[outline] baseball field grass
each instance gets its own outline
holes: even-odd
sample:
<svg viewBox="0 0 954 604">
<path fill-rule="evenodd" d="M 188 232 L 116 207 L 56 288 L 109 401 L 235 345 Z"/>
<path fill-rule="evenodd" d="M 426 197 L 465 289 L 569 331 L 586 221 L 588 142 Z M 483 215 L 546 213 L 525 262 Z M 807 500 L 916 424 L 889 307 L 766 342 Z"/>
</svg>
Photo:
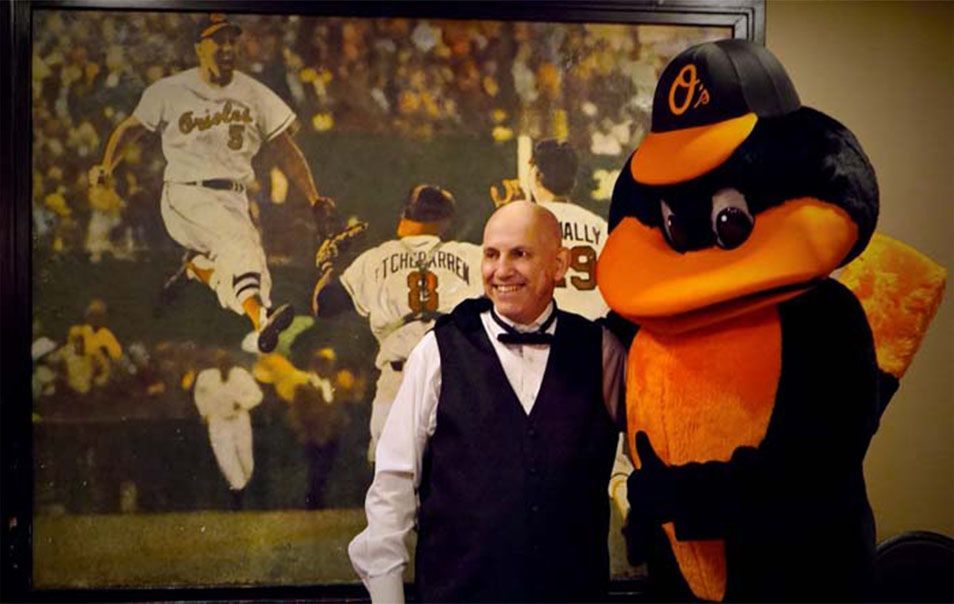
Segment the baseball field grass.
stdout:
<svg viewBox="0 0 954 604">
<path fill-rule="evenodd" d="M 366 525 L 363 508 L 350 509 L 267 511 L 202 511 L 183 513 L 103 515 L 41 515 L 34 518 L 34 587 L 38 589 L 87 589 L 177 587 L 289 586 L 327 584 L 359 584 L 347 556 L 347 543 Z M 611 519 L 609 541 L 612 575 L 616 580 L 637 577 L 639 572 L 626 563 L 619 516 L 614 509 Z M 409 568 L 406 581 L 413 576 Z"/>
<path fill-rule="evenodd" d="M 34 586 L 38 589 L 266 585 L 307 585 L 319 583 L 358 583 L 345 551 L 348 543 L 365 525 L 363 509 L 254 512 L 208 511 L 155 514 L 37 516 L 34 520 Z"/>
</svg>

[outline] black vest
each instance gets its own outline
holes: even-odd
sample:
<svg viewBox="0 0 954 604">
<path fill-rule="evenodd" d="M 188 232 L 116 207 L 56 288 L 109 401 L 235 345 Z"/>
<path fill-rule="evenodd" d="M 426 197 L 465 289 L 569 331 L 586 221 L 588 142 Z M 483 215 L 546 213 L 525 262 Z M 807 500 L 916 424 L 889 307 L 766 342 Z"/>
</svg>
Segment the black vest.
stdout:
<svg viewBox="0 0 954 604">
<path fill-rule="evenodd" d="M 577 315 L 559 311 L 556 333 L 541 388 L 529 417 L 511 387 L 477 314 L 488 305 L 485 299 L 466 301 L 436 324 L 435 333 L 441 356 L 442 380 L 435 434 L 431 437 L 423 461 L 415 568 L 419 600 L 428 602 L 495 601 L 593 601 L 605 598 L 609 576 L 607 543 L 609 516 L 607 488 L 619 434 L 604 405 L 602 387 L 602 332 L 599 326 Z"/>
</svg>

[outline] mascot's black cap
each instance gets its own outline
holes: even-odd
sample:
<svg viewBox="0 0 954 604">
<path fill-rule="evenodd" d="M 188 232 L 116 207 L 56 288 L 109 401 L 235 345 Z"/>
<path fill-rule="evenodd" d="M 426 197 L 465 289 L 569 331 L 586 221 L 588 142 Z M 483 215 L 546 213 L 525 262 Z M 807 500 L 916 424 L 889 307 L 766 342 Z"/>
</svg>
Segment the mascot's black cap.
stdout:
<svg viewBox="0 0 954 604">
<path fill-rule="evenodd" d="M 227 16 L 221 13 L 212 13 L 200 21 L 196 27 L 194 40 L 197 43 L 207 38 L 224 29 L 230 29 L 237 35 L 242 34 L 242 29 L 236 24 L 228 19 Z"/>
<path fill-rule="evenodd" d="M 654 94 L 651 132 L 645 137 L 634 156 L 630 166 L 635 181 L 649 185 L 661 185 L 683 182 L 701 175 L 722 164 L 751 133 L 758 119 L 784 115 L 799 109 L 801 104 L 793 85 L 779 61 L 765 47 L 743 40 L 731 39 L 691 46 L 671 61 L 663 71 Z"/>
<path fill-rule="evenodd" d="M 455 201 L 453 195 L 448 191 L 433 185 L 421 184 L 412 189 L 405 203 L 405 208 L 403 212 L 403 218 L 419 222 L 434 222 L 452 217 L 455 212 Z"/>
</svg>

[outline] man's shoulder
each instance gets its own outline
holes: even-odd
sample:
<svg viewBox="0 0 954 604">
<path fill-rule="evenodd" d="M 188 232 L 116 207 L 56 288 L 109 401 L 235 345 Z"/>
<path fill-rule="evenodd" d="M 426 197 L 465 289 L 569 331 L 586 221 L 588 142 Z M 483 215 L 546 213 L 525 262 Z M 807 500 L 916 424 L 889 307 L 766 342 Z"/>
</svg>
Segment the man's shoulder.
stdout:
<svg viewBox="0 0 954 604">
<path fill-rule="evenodd" d="M 262 82 L 240 70 L 233 70 L 233 78 L 236 83 L 241 85 L 258 86 L 267 87 Z"/>
<path fill-rule="evenodd" d="M 492 304 L 488 298 L 481 296 L 466 299 L 457 304 L 451 312 L 438 318 L 434 328 L 436 330 L 441 330 L 454 327 L 470 331 L 475 329 L 481 326 L 480 314 L 491 308 Z"/>
<path fill-rule="evenodd" d="M 558 308 L 558 320 L 561 322 L 566 322 L 578 326 L 582 329 L 593 330 L 602 330 L 601 323 L 574 312 Z"/>
<path fill-rule="evenodd" d="M 569 331 L 570 335 L 569 340 L 572 342 L 590 342 L 594 345 L 598 345 L 602 347 L 605 343 L 606 338 L 606 334 L 613 335 L 606 330 L 601 320 L 593 320 L 576 313 L 559 309 L 557 329 L 565 334 Z"/>
<path fill-rule="evenodd" d="M 164 77 L 157 80 L 147 88 L 159 89 L 182 86 L 192 86 L 201 82 L 198 67 L 194 67 Z"/>
<path fill-rule="evenodd" d="M 471 242 L 455 240 L 444 240 L 441 247 L 448 250 L 463 252 L 468 253 L 480 252 L 482 246 Z"/>
<path fill-rule="evenodd" d="M 219 376 L 219 370 L 213 367 L 209 367 L 201 370 L 196 374 L 196 384 L 200 381 L 205 382 L 209 380 L 213 379 Z"/>
<path fill-rule="evenodd" d="M 274 93 L 270 87 L 256 78 L 236 69 L 233 73 L 233 80 L 241 89 L 253 91 L 257 93 Z"/>
<path fill-rule="evenodd" d="M 559 218 L 563 217 L 573 219 L 588 219 L 586 220 L 605 222 L 604 218 L 598 214 L 586 208 L 571 201 L 565 201 L 561 202 L 544 202 L 540 204 L 552 212 Z"/>
<path fill-rule="evenodd" d="M 369 262 L 375 263 L 386 256 L 403 251 L 409 251 L 402 246 L 399 240 L 388 240 L 363 251 L 354 259 L 349 267 L 357 267 Z"/>
</svg>

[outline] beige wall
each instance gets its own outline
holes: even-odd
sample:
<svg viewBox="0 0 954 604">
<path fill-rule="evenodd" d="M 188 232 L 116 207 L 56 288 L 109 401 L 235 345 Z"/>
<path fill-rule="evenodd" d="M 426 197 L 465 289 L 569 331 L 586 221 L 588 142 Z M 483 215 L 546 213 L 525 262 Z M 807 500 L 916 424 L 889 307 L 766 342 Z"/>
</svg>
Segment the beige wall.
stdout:
<svg viewBox="0 0 954 604">
<path fill-rule="evenodd" d="M 857 136 L 876 168 L 881 192 L 879 230 L 909 243 L 948 268 L 947 295 L 919 352 L 887 410 L 867 456 L 866 467 L 869 494 L 878 524 L 880 539 L 908 530 L 933 530 L 954 536 L 954 289 L 950 275 L 954 267 L 954 3 L 851 1 L 813 2 L 789 0 L 768 0 L 766 10 L 766 44 L 786 67 L 804 104 L 826 112 L 848 126 Z"/>
</svg>

